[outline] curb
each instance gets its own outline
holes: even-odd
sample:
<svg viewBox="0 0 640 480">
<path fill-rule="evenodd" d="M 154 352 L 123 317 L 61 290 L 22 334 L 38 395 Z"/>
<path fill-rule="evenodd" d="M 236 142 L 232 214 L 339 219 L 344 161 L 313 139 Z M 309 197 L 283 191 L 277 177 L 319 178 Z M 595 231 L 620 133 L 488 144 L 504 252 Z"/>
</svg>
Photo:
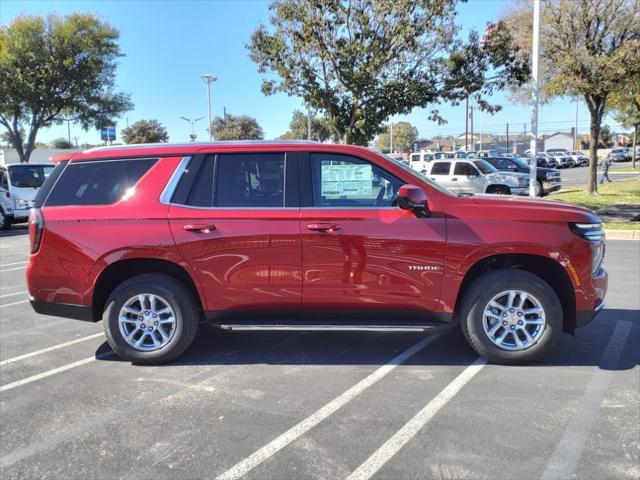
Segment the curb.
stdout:
<svg viewBox="0 0 640 480">
<path fill-rule="evenodd" d="M 640 230 L 609 230 L 605 229 L 606 240 L 640 240 Z"/>
</svg>

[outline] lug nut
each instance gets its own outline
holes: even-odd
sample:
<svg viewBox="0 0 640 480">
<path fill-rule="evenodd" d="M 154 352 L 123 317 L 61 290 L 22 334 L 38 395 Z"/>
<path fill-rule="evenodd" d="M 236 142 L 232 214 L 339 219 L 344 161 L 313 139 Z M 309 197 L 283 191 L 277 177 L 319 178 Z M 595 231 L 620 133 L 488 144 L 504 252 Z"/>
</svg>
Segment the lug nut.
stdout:
<svg viewBox="0 0 640 480">
<path fill-rule="evenodd" d="M 157 318 L 157 314 L 154 313 L 153 316 L 153 318 Z"/>
<path fill-rule="evenodd" d="M 502 324 L 503 326 L 507 326 L 507 322 L 505 321 L 503 321 Z"/>
<path fill-rule="evenodd" d="M 521 325 L 519 326 L 523 325 L 523 321 L 521 319 L 519 322 L 518 320 L 518 325 Z"/>
<path fill-rule="evenodd" d="M 512 307 L 509 311 L 512 313 L 515 311 Z"/>
<path fill-rule="evenodd" d="M 520 317 L 524 314 L 522 312 L 518 312 L 518 316 L 520 316 Z"/>
<path fill-rule="evenodd" d="M 502 317 L 507 317 L 507 313 L 506 312 L 502 314 Z"/>
<path fill-rule="evenodd" d="M 514 327 L 516 326 L 512 325 L 509 327 L 513 330 L 516 328 Z"/>
<path fill-rule="evenodd" d="M 159 324 L 158 320 L 157 322 L 156 320 L 154 323 L 155 326 L 158 326 Z"/>
<path fill-rule="evenodd" d="M 153 331 L 153 327 L 148 327 L 148 331 L 150 332 Z"/>
</svg>

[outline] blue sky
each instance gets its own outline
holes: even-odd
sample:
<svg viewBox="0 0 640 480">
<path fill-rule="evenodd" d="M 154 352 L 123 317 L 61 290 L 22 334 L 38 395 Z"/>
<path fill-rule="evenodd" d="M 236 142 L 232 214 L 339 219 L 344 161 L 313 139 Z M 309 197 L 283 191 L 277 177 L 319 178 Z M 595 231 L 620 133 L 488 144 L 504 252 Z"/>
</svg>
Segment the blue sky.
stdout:
<svg viewBox="0 0 640 480">
<path fill-rule="evenodd" d="M 294 109 L 301 108 L 300 100 L 282 94 L 266 97 L 260 92 L 261 78 L 255 65 L 248 57 L 245 45 L 257 24 L 268 21 L 268 2 L 251 0 L 225 1 L 221 0 L 177 1 L 146 0 L 128 1 L 67 1 L 1 0 L 0 5 L 0 24 L 8 24 L 19 14 L 66 14 L 77 11 L 94 13 L 118 28 L 121 33 L 121 49 L 127 55 L 121 59 L 117 74 L 119 88 L 130 93 L 136 108 L 118 121 L 117 128 L 118 134 L 123 127 L 140 119 L 156 118 L 167 127 L 171 141 L 187 141 L 191 130 L 190 124 L 179 117 L 206 117 L 195 125 L 199 140 L 207 140 L 206 126 L 207 106 L 205 85 L 199 76 L 209 72 L 219 78 L 212 86 L 212 116 L 222 115 L 224 106 L 231 114 L 246 114 L 256 117 L 265 131 L 265 138 L 274 138 L 285 132 Z M 492 116 L 485 114 L 475 120 L 475 132 L 482 125 L 482 132 L 502 134 L 510 122 L 510 132 L 523 131 L 525 121 L 530 130 L 530 107 L 511 104 L 502 93 L 491 99 L 502 105 L 504 110 Z M 440 110 L 449 123 L 441 127 L 427 119 L 427 110 L 415 109 L 410 115 L 394 117 L 393 121 L 408 120 L 418 128 L 421 136 L 456 135 L 464 132 L 464 107 L 441 106 Z M 459 22 L 465 30 L 474 27 L 481 30 L 509 5 L 509 0 L 471 0 L 458 6 Z M 568 131 L 574 124 L 576 106 L 569 100 L 560 99 L 540 109 L 540 131 L 550 133 L 560 130 Z M 79 143 L 100 143 L 98 131 L 85 132 L 78 126 L 72 126 L 72 136 L 77 136 Z M 67 126 L 63 125 L 40 131 L 38 141 L 48 142 L 55 138 L 67 135 Z M 588 131 L 588 111 L 582 101 L 579 105 L 579 132 Z M 609 118 L 607 122 L 616 130 L 617 125 Z"/>
</svg>

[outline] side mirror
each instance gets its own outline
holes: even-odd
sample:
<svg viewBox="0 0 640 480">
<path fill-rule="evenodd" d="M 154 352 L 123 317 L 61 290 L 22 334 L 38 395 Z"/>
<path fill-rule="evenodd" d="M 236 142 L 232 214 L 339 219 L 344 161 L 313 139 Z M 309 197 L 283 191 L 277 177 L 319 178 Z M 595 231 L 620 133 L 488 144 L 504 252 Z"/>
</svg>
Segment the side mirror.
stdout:
<svg viewBox="0 0 640 480">
<path fill-rule="evenodd" d="M 401 209 L 410 210 L 419 218 L 429 217 L 431 213 L 428 207 L 428 199 L 423 189 L 414 185 L 403 185 L 399 188 L 398 195 L 398 205 Z"/>
</svg>

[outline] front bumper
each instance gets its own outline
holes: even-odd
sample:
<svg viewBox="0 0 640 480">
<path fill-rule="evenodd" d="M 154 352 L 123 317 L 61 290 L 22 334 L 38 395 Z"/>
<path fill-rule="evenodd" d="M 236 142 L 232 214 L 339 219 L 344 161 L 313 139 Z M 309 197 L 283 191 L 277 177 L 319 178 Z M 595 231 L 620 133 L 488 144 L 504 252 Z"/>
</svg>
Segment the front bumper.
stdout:
<svg viewBox="0 0 640 480">
<path fill-rule="evenodd" d="M 587 311 L 580 311 L 576 312 L 576 327 L 581 328 L 585 326 L 591 322 L 598 314 L 604 307 L 605 305 L 604 301 L 601 301 L 599 305 L 593 310 Z"/>
<path fill-rule="evenodd" d="M 26 221 L 28 219 L 29 215 L 29 209 L 14 209 L 13 214 L 14 220 Z"/>
<path fill-rule="evenodd" d="M 543 189 L 545 193 L 548 193 L 557 191 L 561 189 L 562 185 L 560 181 L 556 182 L 550 181 L 546 181 L 544 182 L 543 183 Z"/>
</svg>

